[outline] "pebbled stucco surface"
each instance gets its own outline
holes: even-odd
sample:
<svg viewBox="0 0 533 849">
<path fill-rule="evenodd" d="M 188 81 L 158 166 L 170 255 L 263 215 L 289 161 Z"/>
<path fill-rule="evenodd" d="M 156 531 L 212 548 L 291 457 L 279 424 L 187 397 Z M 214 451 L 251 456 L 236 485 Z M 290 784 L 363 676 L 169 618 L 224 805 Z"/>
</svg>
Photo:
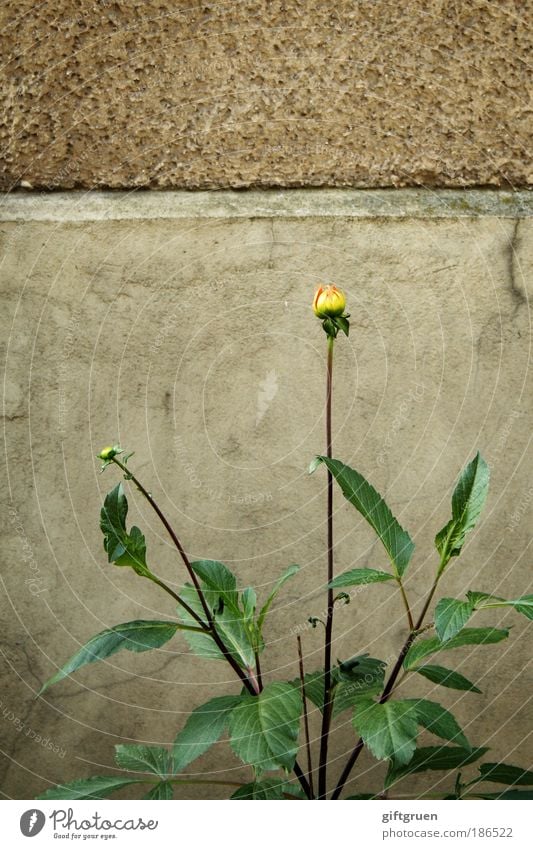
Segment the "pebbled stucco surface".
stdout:
<svg viewBox="0 0 533 849">
<path fill-rule="evenodd" d="M 412 0 L 406 4 L 388 0 L 341 0 L 335 3 L 257 0 L 193 3 L 170 0 L 53 0 L 4 0 L 1 11 L 2 100 L 0 131 L 0 187 L 8 191 L 22 184 L 36 188 L 110 187 L 205 188 L 264 186 L 524 186 L 533 183 L 533 169 L 529 158 L 532 118 L 530 98 L 532 0 Z"/>
<path fill-rule="evenodd" d="M 322 634 L 306 627 L 307 617 L 324 611 L 325 527 L 325 475 L 307 475 L 309 460 L 323 449 L 325 337 L 309 307 L 316 280 L 333 280 L 346 289 L 353 326 L 349 339 L 339 339 L 335 355 L 334 454 L 362 471 L 384 495 L 417 544 L 407 577 L 407 592 L 417 610 L 436 570 L 433 536 L 449 518 L 451 489 L 460 469 L 480 448 L 492 471 L 490 498 L 478 530 L 444 577 L 443 594 L 459 598 L 470 588 L 512 598 L 531 591 L 531 323 L 533 220 L 498 210 L 498 198 L 476 217 L 415 217 L 329 216 L 307 201 L 307 218 L 298 217 L 299 193 L 284 193 L 254 199 L 263 216 L 247 215 L 219 215 L 220 194 L 186 198 L 187 218 L 179 214 L 181 196 L 164 198 L 168 218 L 153 217 L 153 194 L 70 199 L 78 218 L 40 196 L 18 198 L 0 225 L 2 251 L 5 475 L 2 541 L 4 604 L 0 659 L 3 685 L 0 699 L 1 793 L 10 798 L 31 798 L 52 783 L 112 771 L 113 745 L 122 742 L 170 744 L 191 708 L 238 687 L 224 665 L 192 657 L 180 634 L 159 651 L 136 655 L 125 651 L 80 671 L 35 700 L 40 684 L 93 634 L 120 621 L 173 616 L 173 604 L 130 571 L 107 565 L 97 521 L 103 496 L 119 479 L 111 469 L 100 475 L 96 451 L 115 440 L 136 453 L 130 462 L 175 524 L 191 557 L 217 557 L 236 571 L 241 586 L 256 584 L 263 599 L 282 570 L 295 561 L 302 569 L 280 596 L 265 632 L 267 647 L 262 663 L 265 680 L 289 680 L 296 675 L 296 631 L 302 634 L 307 671 L 320 667 Z M 504 609 L 477 614 L 476 625 L 513 625 L 509 639 L 496 646 L 458 649 L 439 660 L 479 684 L 482 695 L 440 689 L 418 675 L 404 682 L 400 694 L 428 696 L 454 711 L 472 744 L 490 746 L 489 758 L 531 767 L 531 622 Z M 334 658 L 366 652 L 393 663 L 407 633 L 403 609 L 394 587 L 365 586 L 336 615 Z M 353 567 L 389 568 L 367 524 L 335 492 L 336 573 Z M 130 489 L 130 520 L 146 532 L 150 567 L 177 589 L 186 577 L 150 507 Z M 234 781 L 251 777 L 222 741 L 191 766 L 191 773 Z M 355 740 L 348 713 L 336 724 L 331 751 L 335 776 Z M 364 754 L 349 790 L 375 789 L 385 768 Z M 442 792 L 450 786 L 440 773 L 403 783 L 400 793 Z M 180 788 L 177 797 L 225 798 L 230 788 Z"/>
</svg>

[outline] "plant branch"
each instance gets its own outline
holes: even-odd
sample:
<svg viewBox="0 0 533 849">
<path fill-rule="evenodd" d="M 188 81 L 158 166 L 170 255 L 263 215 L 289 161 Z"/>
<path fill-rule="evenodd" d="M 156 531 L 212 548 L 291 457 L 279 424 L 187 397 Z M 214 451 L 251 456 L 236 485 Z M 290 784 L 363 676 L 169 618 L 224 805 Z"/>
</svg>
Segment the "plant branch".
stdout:
<svg viewBox="0 0 533 849">
<path fill-rule="evenodd" d="M 305 679 L 302 650 L 301 638 L 298 634 L 297 639 L 299 666 L 299 670 L 301 686 L 303 708 L 304 728 L 307 754 L 308 772 L 308 779 L 312 797 L 314 798 L 313 773 L 309 725 L 306 694 L 305 689 Z"/>
<path fill-rule="evenodd" d="M 164 590 L 168 594 L 177 601 L 179 605 L 183 607 L 191 617 L 195 619 L 200 625 L 200 629 L 193 629 L 196 630 L 200 630 L 203 632 L 209 632 L 209 627 L 193 609 L 176 593 L 162 581 L 154 575 L 150 574 L 149 579 Z"/>
<path fill-rule="evenodd" d="M 402 580 L 400 576 L 397 577 L 397 582 L 399 586 L 402 599 L 406 612 L 410 631 L 414 630 L 414 621 L 412 617 L 412 613 L 410 608 L 405 590 Z"/>
<path fill-rule="evenodd" d="M 387 701 L 391 695 L 402 668 L 405 657 L 418 634 L 435 593 L 445 565 L 443 555 L 437 574 L 421 612 L 414 626 L 410 631 L 391 673 L 380 696 L 379 703 L 383 703 Z M 340 777 L 334 792 L 331 799 L 338 799 L 351 772 L 364 746 L 364 740 L 360 738 L 350 756 Z"/>
<path fill-rule="evenodd" d="M 330 586 L 333 579 L 333 477 L 331 472 L 328 468 L 327 475 L 327 581 L 328 585 L 327 598 L 327 616 L 325 630 L 324 663 L 324 701 L 320 745 L 319 771 L 318 780 L 318 799 L 326 799 L 328 748 L 332 709 L 331 698 L 331 648 L 333 629 L 334 603 L 334 591 Z M 332 458 L 332 386 L 334 337 L 328 335 L 326 406 L 326 454 L 327 458 Z"/>
<path fill-rule="evenodd" d="M 135 485 L 153 508 L 169 534 L 185 565 L 201 603 L 207 619 L 209 628 L 205 630 L 212 638 L 223 655 L 249 692 L 256 694 L 256 689 L 227 648 L 216 629 L 212 614 L 187 555 L 178 537 L 162 511 L 151 495 L 140 482 L 122 462 L 115 457 L 111 459 L 125 474 L 127 478 L 132 480 Z"/>
<path fill-rule="evenodd" d="M 262 674 L 261 669 L 259 652 L 255 649 L 254 654 L 256 669 L 256 675 L 258 684 L 261 692 L 263 688 Z"/>
</svg>

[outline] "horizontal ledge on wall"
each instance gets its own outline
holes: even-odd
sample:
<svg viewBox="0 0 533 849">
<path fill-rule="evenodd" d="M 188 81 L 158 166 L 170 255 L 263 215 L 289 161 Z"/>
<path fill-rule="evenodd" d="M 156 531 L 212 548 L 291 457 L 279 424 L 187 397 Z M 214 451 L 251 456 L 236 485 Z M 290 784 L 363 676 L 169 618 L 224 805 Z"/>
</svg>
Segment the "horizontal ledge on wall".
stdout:
<svg viewBox="0 0 533 849">
<path fill-rule="evenodd" d="M 74 191 L 53 193 L 25 191 L 0 195 L 0 221 L 35 221 L 80 222 L 112 220 L 136 220 L 264 218 L 325 218 L 334 217 L 368 219 L 379 218 L 422 218 L 426 219 L 494 217 L 501 218 L 526 218 L 533 214 L 533 192 L 527 190 L 457 189 L 308 189 L 217 191 L 161 191 L 133 190 L 129 192 L 115 191 Z"/>
</svg>

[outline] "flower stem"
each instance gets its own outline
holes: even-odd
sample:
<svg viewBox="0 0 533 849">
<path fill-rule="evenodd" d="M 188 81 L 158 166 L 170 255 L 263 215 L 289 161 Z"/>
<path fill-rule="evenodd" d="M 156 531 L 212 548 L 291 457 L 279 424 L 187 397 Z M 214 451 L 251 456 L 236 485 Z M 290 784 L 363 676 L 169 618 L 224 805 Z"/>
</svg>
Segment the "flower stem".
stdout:
<svg viewBox="0 0 533 849">
<path fill-rule="evenodd" d="M 305 679 L 302 650 L 301 638 L 298 634 L 297 639 L 299 666 L 299 670 L 301 686 L 303 708 L 304 728 L 306 745 L 308 768 L 308 779 L 312 797 L 314 798 L 313 773 L 309 725 L 307 706 L 307 702 L 305 690 Z"/>
<path fill-rule="evenodd" d="M 257 690 L 228 650 L 216 629 L 212 614 L 187 555 L 180 541 L 172 527 L 152 496 L 126 466 L 115 457 L 111 460 L 124 472 L 128 479 L 131 479 L 137 488 L 151 505 L 169 534 L 183 561 L 197 593 L 207 619 L 208 625 L 205 632 L 210 635 L 225 658 L 249 692 L 256 694 Z"/>
<path fill-rule="evenodd" d="M 328 468 L 327 477 L 327 581 L 328 585 L 327 596 L 327 614 L 325 630 L 324 663 L 324 701 L 320 745 L 318 788 L 318 799 L 325 799 L 327 786 L 327 770 L 328 748 L 332 709 L 331 696 L 331 648 L 333 628 L 334 604 L 334 590 L 329 586 L 333 580 L 333 478 L 332 474 Z M 327 458 L 332 458 L 332 389 L 334 336 L 328 336 L 327 363 L 326 414 L 326 454 Z"/>
</svg>

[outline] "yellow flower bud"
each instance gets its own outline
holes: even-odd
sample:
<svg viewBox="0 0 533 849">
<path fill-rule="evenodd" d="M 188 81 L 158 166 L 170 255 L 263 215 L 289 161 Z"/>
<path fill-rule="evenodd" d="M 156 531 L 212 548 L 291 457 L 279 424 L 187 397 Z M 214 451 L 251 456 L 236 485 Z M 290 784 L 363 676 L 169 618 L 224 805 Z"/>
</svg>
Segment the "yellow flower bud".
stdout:
<svg viewBox="0 0 533 849">
<path fill-rule="evenodd" d="M 102 449 L 101 451 L 97 456 L 101 459 L 105 461 L 110 460 L 115 456 L 120 453 L 122 453 L 119 446 L 115 445 L 116 446 L 108 446 Z"/>
<path fill-rule="evenodd" d="M 316 316 L 320 318 L 334 317 L 342 315 L 346 307 L 346 299 L 344 293 L 334 285 L 326 285 L 325 287 L 319 286 L 315 294 L 313 305 L 313 309 Z"/>
</svg>

